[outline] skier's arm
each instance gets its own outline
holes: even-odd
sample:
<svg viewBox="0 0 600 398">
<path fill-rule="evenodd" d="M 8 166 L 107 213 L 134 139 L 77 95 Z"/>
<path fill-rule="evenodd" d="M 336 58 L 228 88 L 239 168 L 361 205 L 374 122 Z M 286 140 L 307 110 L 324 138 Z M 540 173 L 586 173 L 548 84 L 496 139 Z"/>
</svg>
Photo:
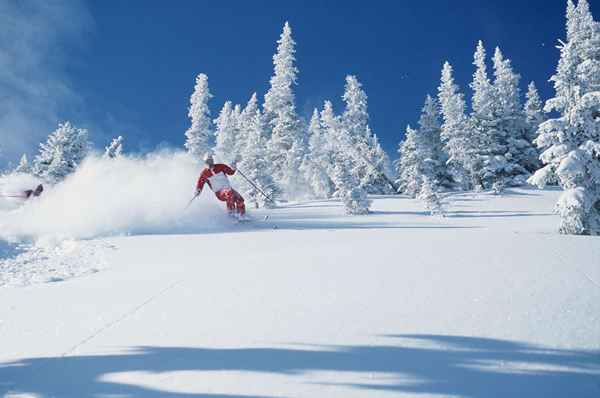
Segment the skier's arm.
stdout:
<svg viewBox="0 0 600 398">
<path fill-rule="evenodd" d="M 227 175 L 234 175 L 236 171 L 235 168 L 232 168 L 227 165 L 223 164 L 221 170 Z"/>
<path fill-rule="evenodd" d="M 207 181 L 207 179 L 204 173 L 202 173 L 197 182 L 196 187 L 196 194 L 199 195 L 202 191 L 204 186 Z"/>
</svg>

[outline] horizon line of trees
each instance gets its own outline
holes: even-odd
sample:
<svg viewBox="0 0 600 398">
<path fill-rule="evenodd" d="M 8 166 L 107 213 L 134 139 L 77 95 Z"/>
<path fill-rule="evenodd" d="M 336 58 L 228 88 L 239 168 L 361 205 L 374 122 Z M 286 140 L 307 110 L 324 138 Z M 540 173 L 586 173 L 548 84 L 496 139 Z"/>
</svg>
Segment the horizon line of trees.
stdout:
<svg viewBox="0 0 600 398">
<path fill-rule="evenodd" d="M 212 96 L 205 73 L 197 74 L 188 112 L 190 126 L 185 133 L 185 148 L 192 158 L 199 160 L 207 153 L 213 153 L 219 161 L 235 164 L 265 192 L 281 200 L 338 198 L 342 201 L 348 214 L 367 214 L 370 206 L 369 194 L 402 193 L 422 199 L 433 214 L 444 214 L 440 192 L 447 190 L 491 190 L 498 194 L 507 186 L 559 184 L 564 191 L 555 209 L 561 216 L 560 232 L 571 234 L 600 234 L 600 24 L 594 20 L 587 0 L 567 0 L 565 41 L 559 39 L 560 58 L 556 74 L 551 77 L 556 94 L 544 105 L 532 81 L 523 99 L 520 89 L 520 76 L 497 46 L 491 59 L 492 73 L 488 73 L 489 62 L 484 44 L 479 40 L 475 49 L 473 63 L 475 70 L 469 87 L 472 94 L 469 111 L 463 92 L 453 77 L 454 70 L 448 61 L 444 63 L 436 96 L 427 95 L 416 130 L 409 126 L 398 148 L 399 160 L 395 162 L 393 174 L 390 160 L 369 125 L 367 93 L 355 75 L 346 76 L 343 95 L 344 109 L 337 115 L 330 100 L 320 109 L 314 109 L 310 120 L 304 120 L 296 111 L 294 88 L 298 82 L 295 43 L 290 25 L 285 23 L 273 58 L 274 72 L 261 105 L 256 92 L 251 94 L 245 106 L 226 101 L 215 119 L 208 106 Z M 16 171 L 31 173 L 50 182 L 58 182 L 73 171 L 87 155 L 90 147 L 86 130 L 76 128 L 66 121 L 50 135 L 31 164 L 23 157 Z M 257 207 L 272 205 L 251 185 L 240 179 L 235 181 L 246 198 Z M 105 158 L 115 158 L 121 155 L 123 137 L 118 137 L 105 149 Z"/>
</svg>

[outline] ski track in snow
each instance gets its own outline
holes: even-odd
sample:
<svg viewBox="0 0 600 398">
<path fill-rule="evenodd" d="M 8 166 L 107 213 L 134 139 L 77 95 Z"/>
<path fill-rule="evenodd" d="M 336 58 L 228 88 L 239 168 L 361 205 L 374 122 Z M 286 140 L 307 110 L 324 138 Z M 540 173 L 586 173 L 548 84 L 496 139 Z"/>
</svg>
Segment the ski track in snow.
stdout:
<svg viewBox="0 0 600 398">
<path fill-rule="evenodd" d="M 91 334 L 64 352 L 59 356 L 64 357 L 70 355 L 83 346 L 106 331 L 116 326 L 121 322 L 129 318 L 146 306 L 167 293 L 181 283 L 181 279 L 170 284 L 138 305 L 136 306 L 119 317 L 107 323 Z"/>
</svg>

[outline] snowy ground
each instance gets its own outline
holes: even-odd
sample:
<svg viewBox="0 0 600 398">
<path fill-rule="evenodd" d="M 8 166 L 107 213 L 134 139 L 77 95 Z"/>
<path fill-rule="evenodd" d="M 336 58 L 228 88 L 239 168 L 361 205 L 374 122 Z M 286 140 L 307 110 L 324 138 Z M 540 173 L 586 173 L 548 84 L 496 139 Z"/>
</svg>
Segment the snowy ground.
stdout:
<svg viewBox="0 0 600 398">
<path fill-rule="evenodd" d="M 256 223 L 233 226 L 221 219 L 206 230 L 189 228 L 127 236 L 40 242 L 29 247 L 0 242 L 0 396 L 71 397 L 397 397 L 600 397 L 600 239 L 593 237 L 559 236 L 555 231 L 559 220 L 550 212 L 558 195 L 557 191 L 512 190 L 501 198 L 486 193 L 455 195 L 447 219 L 427 216 L 419 202 L 401 197 L 376 198 L 372 216 L 346 217 L 337 201 L 303 203 L 255 214 Z"/>
</svg>

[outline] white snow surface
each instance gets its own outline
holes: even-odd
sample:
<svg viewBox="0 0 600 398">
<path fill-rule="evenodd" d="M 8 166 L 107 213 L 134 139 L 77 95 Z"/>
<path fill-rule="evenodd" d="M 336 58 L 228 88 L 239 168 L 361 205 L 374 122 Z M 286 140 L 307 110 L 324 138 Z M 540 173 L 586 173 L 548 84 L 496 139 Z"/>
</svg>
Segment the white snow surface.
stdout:
<svg viewBox="0 0 600 398">
<path fill-rule="evenodd" d="M 180 210 L 188 200 L 179 198 L 197 172 L 193 164 L 183 167 L 171 155 L 150 159 L 124 159 L 119 172 L 110 173 L 100 159 L 82 167 L 98 184 L 79 181 L 77 175 L 35 202 L 0 215 L 0 305 L 0 397 L 184 397 L 221 398 L 244 397 L 600 397 L 600 240 L 596 237 L 562 236 L 556 232 L 560 220 L 551 212 L 560 192 L 511 189 L 501 196 L 484 193 L 453 194 L 448 201 L 446 218 L 430 217 L 420 202 L 400 196 L 374 197 L 371 215 L 348 217 L 338 201 L 292 203 L 276 209 L 251 212 L 254 222 L 237 225 L 221 215 L 224 207 L 206 194 L 186 212 Z M 116 182 L 129 182 L 134 188 L 95 197 Z M 64 214 L 87 214 L 67 219 L 60 227 L 52 223 L 63 200 Z M 119 199 L 138 205 L 127 209 Z M 104 176 L 114 181 L 103 186 Z M 86 196 L 91 203 L 76 202 Z"/>
</svg>

